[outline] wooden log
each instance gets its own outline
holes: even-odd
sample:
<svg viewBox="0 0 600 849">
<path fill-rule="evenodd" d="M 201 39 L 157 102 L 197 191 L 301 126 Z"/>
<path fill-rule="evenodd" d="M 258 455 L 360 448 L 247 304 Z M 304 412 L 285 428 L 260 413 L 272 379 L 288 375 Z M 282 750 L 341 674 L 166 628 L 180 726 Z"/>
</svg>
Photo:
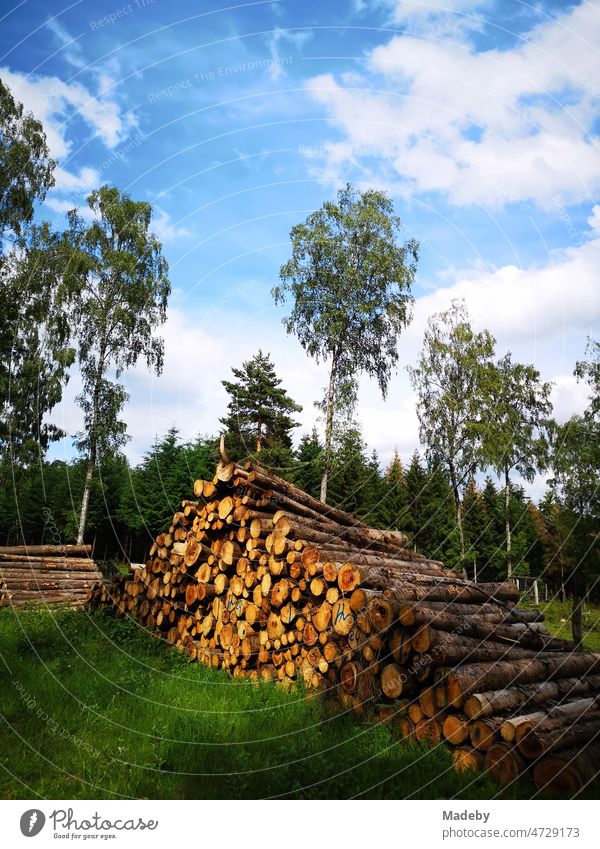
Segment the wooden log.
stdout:
<svg viewBox="0 0 600 849">
<path fill-rule="evenodd" d="M 521 630 L 501 622 L 497 624 L 482 620 L 477 617 L 461 617 L 448 614 L 442 611 L 431 611 L 423 616 L 423 610 L 415 615 L 415 625 L 419 619 L 424 623 L 420 627 L 422 648 L 414 648 L 418 651 L 427 651 L 429 647 L 425 643 L 428 629 L 484 640 L 490 638 L 497 642 L 504 641 L 508 644 L 545 651 L 573 651 L 573 642 L 545 636 L 528 627 Z M 399 610 L 398 619 L 402 615 Z"/>
<path fill-rule="evenodd" d="M 399 601 L 428 601 L 469 603 L 479 603 L 499 600 L 509 602 L 518 600 L 519 592 L 515 585 L 511 582 L 471 584 L 450 579 L 440 579 L 428 586 L 420 586 L 415 583 L 407 583 L 403 585 L 401 581 L 389 580 L 390 588 L 385 594 Z"/>
<path fill-rule="evenodd" d="M 597 779 L 600 774 L 600 740 L 588 744 L 582 749 L 575 748 L 569 749 L 543 757 L 533 768 L 533 779 L 536 789 L 565 798 L 572 798 Z"/>
<path fill-rule="evenodd" d="M 589 675 L 600 668 L 600 654 L 584 653 L 563 654 L 559 653 L 551 653 L 534 659 L 527 659 L 511 661 L 499 661 L 495 663 L 477 663 L 460 666 L 448 673 L 447 680 L 448 703 L 455 707 L 461 707 L 468 696 L 476 692 L 504 688 L 507 684 L 511 686 L 569 677 Z"/>
<path fill-rule="evenodd" d="M 258 484 L 268 489 L 282 494 L 296 503 L 310 508 L 320 515 L 343 525 L 359 527 L 368 527 L 362 522 L 354 518 L 351 514 L 322 502 L 281 478 L 274 475 L 268 470 L 258 464 L 254 464 L 250 472 L 238 467 L 235 472 L 246 479 L 249 483 Z"/>
<path fill-rule="evenodd" d="M 431 749 L 439 744 L 442 736 L 441 732 L 440 723 L 434 718 L 424 718 L 415 724 L 414 734 L 415 738 L 418 742 L 428 744 Z"/>
<path fill-rule="evenodd" d="M 529 733 L 519 739 L 517 745 L 520 752 L 527 760 L 536 760 L 553 751 L 558 751 L 562 749 L 575 748 L 581 750 L 589 740 L 600 740 L 600 717 L 597 711 L 593 713 L 558 723 L 555 723 L 553 728 L 543 722 Z"/>
<path fill-rule="evenodd" d="M 414 652 L 427 653 L 431 658 L 431 662 L 440 666 L 449 666 L 460 663 L 479 662 L 493 662 L 499 660 L 514 660 L 528 658 L 536 659 L 539 653 L 533 650 L 528 650 L 508 644 L 493 641 L 467 637 L 444 631 L 438 631 L 427 626 L 421 626 L 411 639 L 411 645 Z"/>
<path fill-rule="evenodd" d="M 498 742 L 490 746 L 487 750 L 484 757 L 484 768 L 501 784 L 506 786 L 515 782 L 526 769 L 526 763 L 517 750 L 506 743 Z"/>
<path fill-rule="evenodd" d="M 525 705 L 530 704 L 542 703 L 567 697 L 583 696 L 600 690 L 600 675 L 591 675 L 585 678 L 565 678 L 525 685 L 518 685 L 504 689 L 479 693 L 475 693 L 468 698 L 464 705 L 464 712 L 471 719 L 476 719 L 518 709 Z"/>
<path fill-rule="evenodd" d="M 503 721 L 503 717 L 488 717 L 470 722 L 468 728 L 469 738 L 472 746 L 481 751 L 487 751 L 495 742 L 499 742 L 499 732 Z"/>
<path fill-rule="evenodd" d="M 467 718 L 459 714 L 454 713 L 447 716 L 444 720 L 442 728 L 443 736 L 451 745 L 462 746 L 469 738 L 469 724 Z"/>
<path fill-rule="evenodd" d="M 289 535 L 324 545 L 330 544 L 343 550 L 347 547 L 355 550 L 359 553 L 369 553 L 374 554 L 378 552 L 389 555 L 395 555 L 406 550 L 398 542 L 379 534 L 368 528 L 348 527 L 333 522 L 325 524 L 321 521 L 306 517 L 300 517 L 278 510 L 274 517 L 275 526 Z"/>
<path fill-rule="evenodd" d="M 384 695 L 388 698 L 395 699 L 399 698 L 405 690 L 405 686 L 408 680 L 408 677 L 405 670 L 395 663 L 391 663 L 384 665 L 381 671 L 380 680 L 381 688 Z"/>
<path fill-rule="evenodd" d="M 502 724 L 500 731 L 502 738 L 505 742 L 518 742 L 535 729 L 543 729 L 552 730 L 556 727 L 563 727 L 565 719 L 568 723 L 574 719 L 592 712 L 597 712 L 600 708 L 600 697 L 596 695 L 591 697 L 577 700 L 552 707 L 545 711 L 539 711 L 506 719 Z"/>
<path fill-rule="evenodd" d="M 425 604 L 404 603 L 399 609 L 399 618 L 402 625 L 409 626 L 423 624 L 431 624 L 435 627 L 440 627 L 435 619 L 438 614 L 462 617 L 477 617 L 478 621 L 483 621 L 501 624 L 531 623 L 543 620 L 544 615 L 542 611 L 528 610 L 515 607 L 511 608 L 492 603 L 472 604 L 451 603 L 430 601 Z"/>
<path fill-rule="evenodd" d="M 455 771 L 461 773 L 470 772 L 477 774 L 483 768 L 483 753 L 469 747 L 462 747 L 452 751 L 452 764 Z"/>
<path fill-rule="evenodd" d="M 92 550 L 92 545 L 21 545 L 17 546 L 0 546 L 0 555 L 24 555 L 28 557 L 82 557 L 91 556 Z"/>
</svg>

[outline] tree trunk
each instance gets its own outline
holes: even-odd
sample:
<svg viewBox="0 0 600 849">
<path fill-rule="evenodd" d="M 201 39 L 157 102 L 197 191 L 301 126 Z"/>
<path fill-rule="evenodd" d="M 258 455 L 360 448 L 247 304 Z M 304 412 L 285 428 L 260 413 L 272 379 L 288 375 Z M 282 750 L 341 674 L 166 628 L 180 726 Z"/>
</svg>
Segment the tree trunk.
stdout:
<svg viewBox="0 0 600 849">
<path fill-rule="evenodd" d="M 327 498 L 327 489 L 331 458 L 331 447 L 333 431 L 334 400 L 335 396 L 335 388 L 337 376 L 337 352 L 334 352 L 332 360 L 327 395 L 326 418 L 324 467 L 320 491 L 320 500 L 325 503 Z"/>
<path fill-rule="evenodd" d="M 90 455 L 86 472 L 82 501 L 80 515 L 78 531 L 76 542 L 77 545 L 83 545 L 85 527 L 87 518 L 91 485 L 95 463 L 95 446 Z"/>
<path fill-rule="evenodd" d="M 579 582 L 576 578 L 572 602 L 572 613 L 571 617 L 572 623 L 572 634 L 575 650 L 578 651 L 581 649 L 583 640 L 582 631 L 582 609 L 584 601 L 578 586 Z"/>
<path fill-rule="evenodd" d="M 462 506 L 456 472 L 454 465 L 451 461 L 449 467 L 452 488 L 454 497 L 456 518 L 457 525 L 459 532 L 461 559 L 461 565 L 464 570 L 465 547 L 464 534 L 462 518 Z"/>
<path fill-rule="evenodd" d="M 511 558 L 512 546 L 510 520 L 510 482 L 508 466 L 505 466 L 505 526 L 506 548 L 506 557 L 507 579 L 511 580 L 512 574 L 512 560 Z"/>
</svg>

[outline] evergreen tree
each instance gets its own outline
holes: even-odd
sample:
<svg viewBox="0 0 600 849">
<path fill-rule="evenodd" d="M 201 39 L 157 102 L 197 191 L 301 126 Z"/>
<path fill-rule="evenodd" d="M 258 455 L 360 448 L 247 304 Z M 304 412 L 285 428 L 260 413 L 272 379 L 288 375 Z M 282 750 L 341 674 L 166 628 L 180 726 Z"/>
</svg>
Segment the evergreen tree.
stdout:
<svg viewBox="0 0 600 849">
<path fill-rule="evenodd" d="M 481 580 L 495 580 L 503 576 L 505 569 L 505 559 L 504 544 L 505 540 L 504 529 L 504 503 L 494 484 L 492 479 L 487 477 L 483 491 L 483 497 L 486 507 L 488 518 L 488 528 L 482 545 L 483 565 Z"/>
<path fill-rule="evenodd" d="M 243 363 L 241 368 L 231 368 L 236 381 L 221 381 L 230 397 L 227 416 L 220 420 L 225 429 L 227 450 L 238 459 L 251 454 L 263 452 L 260 461 L 273 465 L 288 465 L 292 446 L 291 431 L 300 424 L 292 419 L 292 414 L 301 411 L 302 407 L 292 400 L 285 389 L 281 388 L 281 380 L 277 376 L 269 354 L 265 354 L 260 350 L 251 360 Z"/>
<path fill-rule="evenodd" d="M 419 453 L 415 449 L 405 475 L 405 480 L 408 502 L 407 520 L 404 530 L 409 534 L 411 545 L 417 550 L 420 546 L 425 518 L 423 507 L 423 496 L 427 480 L 427 476 L 421 464 Z"/>
<path fill-rule="evenodd" d="M 319 497 L 322 474 L 323 448 L 315 427 L 310 434 L 303 435 L 295 455 L 295 461 L 293 476 L 293 482 L 302 489 L 314 497 Z"/>
<path fill-rule="evenodd" d="M 461 554 L 460 537 L 456 523 L 453 494 L 450 483 L 441 465 L 432 462 L 427 470 L 425 484 L 421 497 L 421 510 L 423 518 L 423 523 L 419 535 L 420 550 L 429 557 L 443 561 L 448 568 L 460 566 Z"/>
<path fill-rule="evenodd" d="M 351 422 L 348 428 L 338 435 L 334 446 L 334 450 L 329 478 L 328 502 L 333 506 L 338 506 L 357 517 L 363 508 L 363 500 L 365 489 L 368 484 L 369 474 L 368 461 L 366 455 L 366 447 L 359 427 L 355 422 Z"/>
<path fill-rule="evenodd" d="M 471 478 L 465 489 L 463 502 L 464 516 L 465 543 L 466 547 L 465 559 L 467 566 L 472 575 L 473 580 L 481 580 L 485 572 L 485 553 L 490 520 L 486 502 L 480 490 L 477 486 L 474 478 Z"/>
<path fill-rule="evenodd" d="M 405 474 L 400 457 L 396 448 L 392 459 L 385 472 L 382 482 L 383 491 L 379 514 L 380 521 L 382 527 L 407 532 L 409 521 L 409 497 L 405 479 Z"/>
<path fill-rule="evenodd" d="M 359 511 L 359 517 L 368 524 L 377 528 L 383 528 L 387 527 L 382 514 L 385 491 L 384 481 L 381 472 L 379 457 L 374 448 L 366 465 L 366 477 L 362 491 L 362 504 Z"/>
</svg>

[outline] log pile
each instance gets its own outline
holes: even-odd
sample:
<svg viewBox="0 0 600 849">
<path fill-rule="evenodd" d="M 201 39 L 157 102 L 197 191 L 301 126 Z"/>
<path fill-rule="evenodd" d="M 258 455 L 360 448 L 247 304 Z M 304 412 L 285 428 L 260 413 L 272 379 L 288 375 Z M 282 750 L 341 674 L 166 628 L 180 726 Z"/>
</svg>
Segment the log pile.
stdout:
<svg viewBox="0 0 600 849">
<path fill-rule="evenodd" d="M 20 606 L 33 603 L 54 604 L 77 607 L 85 604 L 92 587 L 102 580 L 102 576 L 91 557 L 91 546 L 73 546 L 39 545 L 37 546 L 16 546 L 0 547 L 0 606 Z"/>
<path fill-rule="evenodd" d="M 121 614 L 134 617 L 195 660 L 238 676 L 289 683 L 295 680 L 335 695 L 349 710 L 368 712 L 389 723 L 399 736 L 435 745 L 443 741 L 451 748 L 454 767 L 460 771 L 486 769 L 505 784 L 529 770 L 537 786 L 576 792 L 600 766 L 593 756 L 600 739 L 600 654 L 574 653 L 572 643 L 549 636 L 541 612 L 518 608 L 519 593 L 513 582 L 475 583 L 433 561 L 406 549 L 404 534 L 372 529 L 343 511 L 324 504 L 256 464 L 241 466 L 222 460 L 212 481 L 197 480 L 192 500 L 184 500 L 167 531 L 157 536 L 144 566 L 93 590 L 90 604 L 112 604 Z"/>
</svg>

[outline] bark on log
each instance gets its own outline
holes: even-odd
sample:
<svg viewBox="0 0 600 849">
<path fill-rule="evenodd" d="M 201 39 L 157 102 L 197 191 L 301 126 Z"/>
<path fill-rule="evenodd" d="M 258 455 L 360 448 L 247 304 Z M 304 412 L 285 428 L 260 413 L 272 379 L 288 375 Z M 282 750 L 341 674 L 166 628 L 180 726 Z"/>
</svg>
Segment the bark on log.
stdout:
<svg viewBox="0 0 600 849">
<path fill-rule="evenodd" d="M 473 693 L 520 684 L 531 683 L 554 679 L 588 675 L 600 668 L 600 654 L 582 653 L 565 654 L 553 653 L 543 657 L 507 662 L 502 661 L 492 664 L 473 664 L 460 666 L 448 673 L 447 680 L 448 704 L 460 708 L 464 703 L 465 699 Z"/>
<path fill-rule="evenodd" d="M 600 691 L 600 675 L 591 675 L 585 678 L 567 678 L 522 685 L 487 692 L 475 693 L 466 700 L 464 707 L 464 713 L 471 719 L 495 715 L 505 712 L 516 710 L 528 704 L 539 704 L 567 697 L 584 696 L 591 693 Z"/>
<path fill-rule="evenodd" d="M 24 555 L 34 557 L 50 557 L 91 556 L 92 550 L 92 545 L 25 545 L 23 546 L 0 546 L 0 555 Z"/>
</svg>

